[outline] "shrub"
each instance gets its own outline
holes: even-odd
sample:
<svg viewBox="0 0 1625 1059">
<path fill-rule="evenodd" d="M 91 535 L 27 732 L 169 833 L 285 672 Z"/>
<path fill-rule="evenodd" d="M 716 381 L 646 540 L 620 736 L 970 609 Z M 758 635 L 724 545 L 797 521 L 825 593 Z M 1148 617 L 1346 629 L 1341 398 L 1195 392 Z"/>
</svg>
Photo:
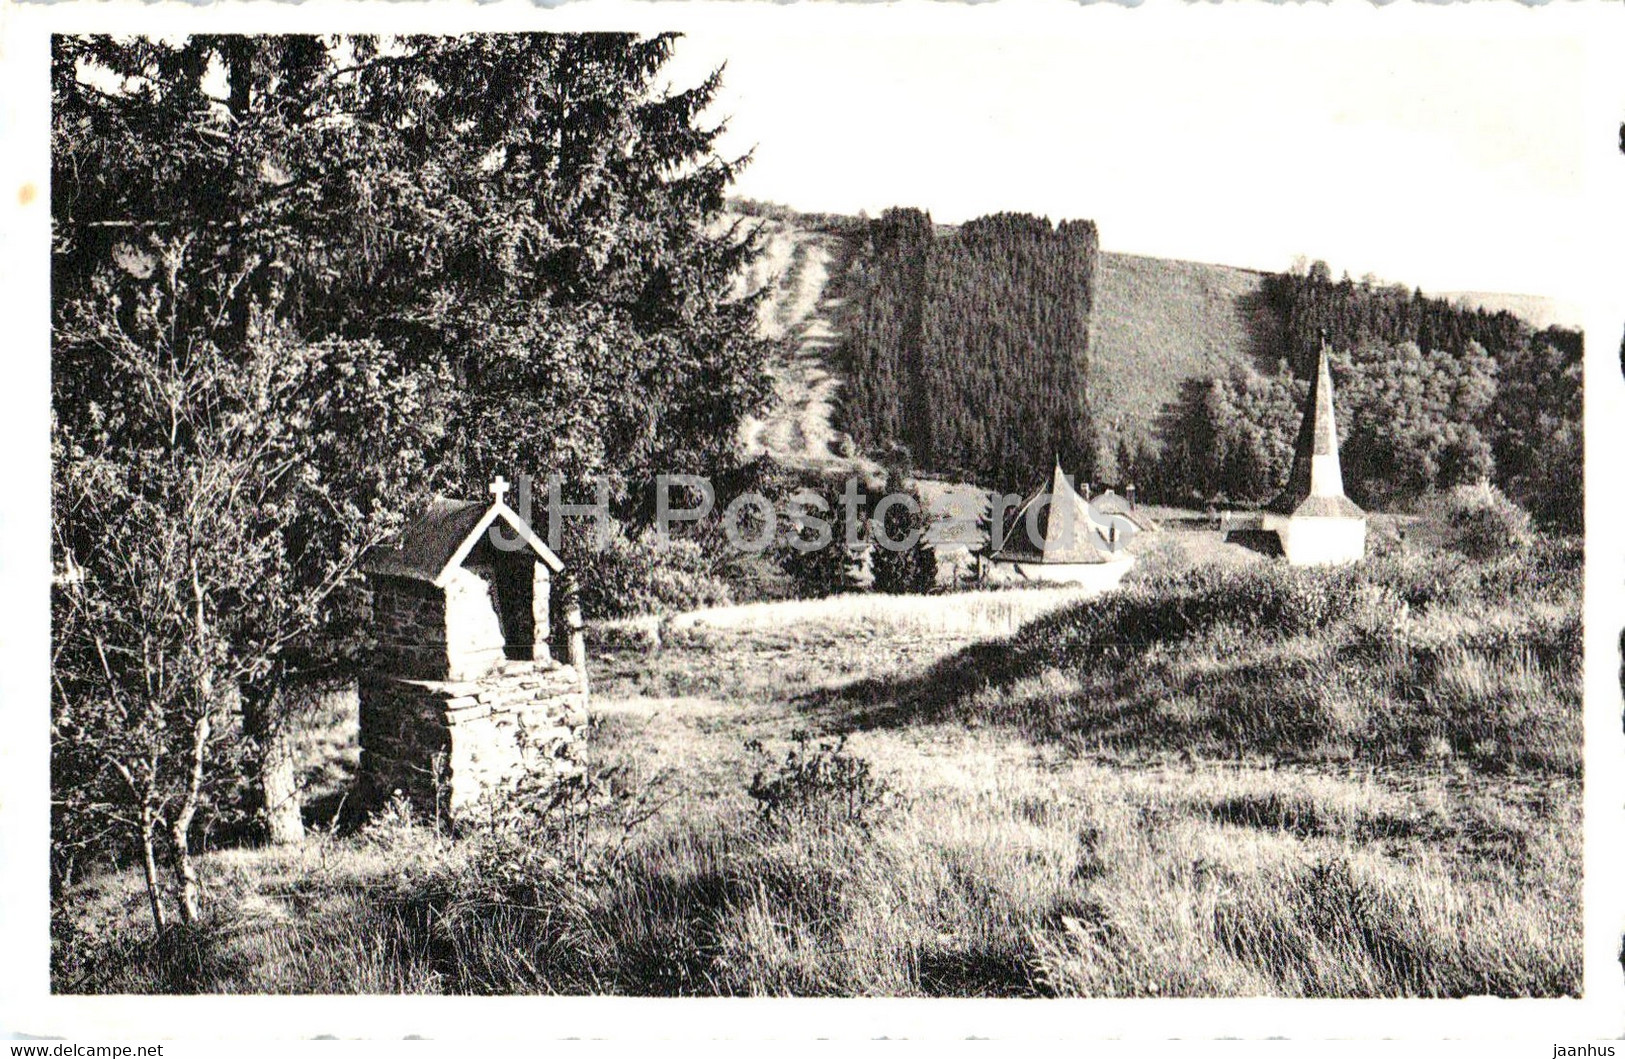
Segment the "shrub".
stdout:
<svg viewBox="0 0 1625 1059">
<path fill-rule="evenodd" d="M 593 648 L 601 650 L 645 654 L 661 649 L 666 634 L 663 622 L 652 617 L 643 618 L 591 623 L 587 631 Z"/>
<path fill-rule="evenodd" d="M 590 872 L 595 864 L 616 858 L 637 829 L 666 803 L 661 796 L 665 773 L 631 779 L 617 766 L 575 770 L 559 775 L 537 774 L 522 776 L 503 790 L 486 795 L 465 831 L 493 868 L 509 862 L 502 870 L 543 864 L 556 871 L 567 865 L 574 872 Z"/>
<path fill-rule="evenodd" d="M 1451 490 L 1439 503 L 1437 516 L 1447 529 L 1453 547 L 1473 560 L 1491 560 L 1526 551 L 1532 541 L 1531 520 L 1525 512 L 1492 485 L 1464 486 Z"/>
<path fill-rule="evenodd" d="M 822 547 L 807 551 L 801 551 L 788 547 L 782 550 L 780 564 L 790 580 L 797 598 L 821 598 L 842 593 L 853 586 L 849 571 L 850 561 L 844 544 L 839 541 L 832 541 Z"/>
<path fill-rule="evenodd" d="M 798 729 L 791 735 L 792 745 L 776 763 L 759 740 L 748 741 L 745 748 L 757 759 L 758 767 L 746 791 L 755 800 L 761 822 L 772 827 L 798 822 L 822 825 L 867 827 L 872 811 L 885 800 L 888 786 L 873 774 L 870 762 L 847 751 L 845 737 L 814 744 L 808 732 Z"/>
<path fill-rule="evenodd" d="M 933 592 L 937 586 L 939 570 L 939 561 L 934 547 L 929 544 L 923 534 L 906 553 L 906 569 L 905 582 L 907 591 L 914 594 L 927 594 Z"/>
<path fill-rule="evenodd" d="M 1523 605 L 1534 601 L 1566 605 L 1579 597 L 1583 572 L 1583 544 L 1576 540 L 1534 540 L 1527 547 L 1491 560 L 1475 561 L 1457 551 L 1386 556 L 1364 563 L 1364 579 L 1392 590 L 1407 606 L 1420 610 L 1468 605 Z"/>
<path fill-rule="evenodd" d="M 790 519 L 786 531 L 787 540 L 776 549 L 778 564 L 789 579 L 798 598 L 820 598 L 840 593 L 852 587 L 849 571 L 851 560 L 846 544 L 845 528 L 840 514 L 841 508 L 835 494 L 830 489 L 807 489 L 796 498 L 805 506 L 806 519 Z M 828 539 L 820 545 L 820 536 L 810 519 L 821 519 L 826 522 Z"/>
<path fill-rule="evenodd" d="M 358 837 L 360 845 L 386 862 L 393 864 L 417 860 L 427 847 L 443 845 L 446 836 L 442 833 L 439 820 L 430 821 L 413 806 L 409 799 L 397 789 L 387 803 L 372 813 L 361 827 Z M 434 766 L 438 774 L 440 766 L 438 762 Z"/>
<path fill-rule="evenodd" d="M 1151 576 L 1114 595 L 1082 603 L 1059 619 L 1063 638 L 1082 650 L 1108 641 L 1118 646 L 1142 648 L 1154 643 L 1184 640 L 1226 626 L 1280 638 L 1311 633 L 1351 614 L 1361 599 L 1360 575 L 1348 569 L 1296 569 L 1275 563 L 1238 569 L 1208 565 Z"/>
<path fill-rule="evenodd" d="M 593 619 L 613 619 L 684 611 L 732 602 L 729 586 L 713 572 L 711 560 L 696 542 L 680 539 L 661 540 L 651 529 L 629 538 L 619 527 L 612 530 L 606 546 L 601 551 L 588 546 L 572 549 L 571 561 L 576 571 L 584 615 Z"/>
</svg>

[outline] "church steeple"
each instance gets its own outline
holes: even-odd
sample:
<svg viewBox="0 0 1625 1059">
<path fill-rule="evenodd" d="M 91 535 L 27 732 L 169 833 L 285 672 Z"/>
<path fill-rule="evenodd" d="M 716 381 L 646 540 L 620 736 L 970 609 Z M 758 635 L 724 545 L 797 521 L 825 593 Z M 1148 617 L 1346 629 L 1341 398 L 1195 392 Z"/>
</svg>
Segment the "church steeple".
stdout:
<svg viewBox="0 0 1625 1059">
<path fill-rule="evenodd" d="M 1273 512 L 1311 516 L 1360 517 L 1364 514 L 1344 493 L 1333 402 L 1333 388 L 1329 366 L 1328 347 L 1323 336 L 1315 375 L 1311 380 L 1309 398 L 1296 443 L 1292 469 L 1286 488 L 1268 506 Z"/>
</svg>

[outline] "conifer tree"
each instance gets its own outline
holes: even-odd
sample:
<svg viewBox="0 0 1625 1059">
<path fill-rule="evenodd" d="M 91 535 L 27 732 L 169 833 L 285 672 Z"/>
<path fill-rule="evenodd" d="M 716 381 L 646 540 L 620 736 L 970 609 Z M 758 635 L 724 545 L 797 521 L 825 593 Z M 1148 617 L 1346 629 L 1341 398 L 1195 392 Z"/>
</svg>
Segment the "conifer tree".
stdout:
<svg viewBox="0 0 1625 1059">
<path fill-rule="evenodd" d="M 347 659 L 356 644 L 355 565 L 368 544 L 391 531 L 418 495 L 433 488 L 478 497 L 494 472 L 610 481 L 632 520 L 648 507 L 623 487 L 658 472 L 729 471 L 736 426 L 768 393 L 753 297 L 734 293 L 735 275 L 756 251 L 750 230 L 718 224 L 725 190 L 741 162 L 715 157 L 716 129 L 700 119 L 720 80 L 674 91 L 659 87 L 672 36 L 532 34 L 425 38 L 195 36 L 173 39 L 58 37 L 52 42 L 53 386 L 57 567 L 79 571 L 59 592 L 58 750 L 113 731 L 109 704 L 161 711 L 141 731 L 158 740 L 152 803 L 179 807 L 140 829 L 148 837 L 167 826 L 183 866 L 189 825 L 222 764 L 207 733 L 238 706 L 260 761 L 249 766 L 273 836 L 297 837 L 299 818 L 285 753 L 287 690 Z M 100 794 L 133 790 L 106 761 L 76 758 L 62 784 L 84 783 L 61 805 L 107 805 Z M 149 694 L 142 665 L 91 665 L 103 650 L 124 661 L 161 650 L 192 683 Z"/>
<path fill-rule="evenodd" d="M 700 121 L 720 84 L 720 73 L 682 91 L 660 88 L 661 71 L 675 47 L 673 34 L 646 38 L 623 34 L 500 34 L 408 39 L 402 61 L 380 64 L 362 99 L 366 115 L 399 127 L 411 238 L 391 248 L 402 287 L 391 330 L 420 359 L 442 359 L 459 384 L 447 474 L 469 491 L 508 468 L 609 481 L 616 494 L 659 473 L 717 473 L 734 465 L 736 428 L 771 392 L 755 323 L 757 296 L 735 294 L 735 277 L 759 249 L 751 228 L 719 224 L 726 189 L 745 160 L 723 160 L 714 151 L 721 128 Z M 648 496 L 637 495 L 622 515 L 649 516 Z"/>
<path fill-rule="evenodd" d="M 781 553 L 780 563 L 800 598 L 819 598 L 841 593 L 852 587 L 849 572 L 850 561 L 840 507 L 829 489 L 803 490 L 799 499 L 822 526 L 803 520 L 785 527 L 787 542 Z"/>
<path fill-rule="evenodd" d="M 872 528 L 873 546 L 871 564 L 875 592 L 902 593 L 927 591 L 935 584 L 936 572 L 934 553 L 925 541 L 925 507 L 917 491 L 907 485 L 900 472 L 894 468 L 889 472 L 883 495 L 884 510 L 879 511 L 879 521 Z M 929 565 L 930 586 L 925 584 L 925 571 Z M 887 503 L 885 498 L 897 498 Z"/>
</svg>

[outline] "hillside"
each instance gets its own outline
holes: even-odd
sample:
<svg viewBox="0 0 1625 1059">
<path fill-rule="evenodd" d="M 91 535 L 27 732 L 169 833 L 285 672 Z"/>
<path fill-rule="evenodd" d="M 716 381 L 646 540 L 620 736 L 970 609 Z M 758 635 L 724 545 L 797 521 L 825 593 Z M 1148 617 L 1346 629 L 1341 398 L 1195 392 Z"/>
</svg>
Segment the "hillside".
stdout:
<svg viewBox="0 0 1625 1059">
<path fill-rule="evenodd" d="M 1177 397 L 1181 381 L 1254 358 L 1270 360 L 1269 316 L 1255 302 L 1264 273 L 1234 267 L 1107 252 L 1100 253 L 1090 345 L 1093 411 L 1101 442 L 1102 478 L 1113 479 L 1118 441 L 1150 440 L 1160 409 Z"/>
<path fill-rule="evenodd" d="M 842 237 L 776 219 L 762 219 L 763 252 L 745 280 L 748 289 L 770 286 L 758 313 L 762 334 L 774 344 L 769 370 L 774 380 L 774 402 L 764 417 L 746 420 L 740 438 L 747 456 L 769 454 L 787 467 L 838 476 L 859 473 L 872 478 L 882 474 L 877 464 L 853 453 L 850 437 L 832 427 L 831 416 L 843 383 L 836 369 L 843 281 L 850 253 Z"/>
<path fill-rule="evenodd" d="M 1089 406 L 1097 443 L 1097 478 L 1116 481 L 1119 448 L 1158 447 L 1159 425 L 1185 381 L 1250 364 L 1271 375 L 1286 350 L 1277 317 L 1263 302 L 1264 272 L 1238 267 L 1103 251 L 1097 256 L 1088 337 Z M 839 475 L 859 471 L 874 479 L 878 470 L 831 421 L 839 422 L 846 372 L 840 357 L 852 325 L 848 273 L 860 256 L 864 223 L 852 218 L 804 217 L 773 207 L 768 216 L 760 217 L 767 249 L 752 278 L 771 287 L 761 311 L 764 334 L 774 341 L 775 403 L 766 416 L 747 425 L 742 439 L 749 453 L 769 453 L 789 467 Z M 1576 321 L 1574 310 L 1552 299 L 1527 295 L 1455 293 L 1440 296 L 1453 303 L 1494 312 L 1506 309 L 1536 327 Z M 938 240 L 957 234 L 956 227 L 934 225 Z"/>
<path fill-rule="evenodd" d="M 1269 342 L 1260 325 L 1264 314 L 1246 303 L 1258 290 L 1263 274 L 1247 269 L 1102 251 L 1099 260 L 1090 356 L 1103 471 L 1111 476 L 1118 437 L 1149 438 L 1160 408 L 1176 396 L 1181 381 L 1223 365 L 1246 361 Z M 766 453 L 790 467 L 834 474 L 876 473 L 875 464 L 852 452 L 849 438 L 829 424 L 843 384 L 836 357 L 844 332 L 844 290 L 853 249 L 844 235 L 829 227 L 813 227 L 782 216 L 763 218 L 764 253 L 749 278 L 751 285 L 771 285 L 760 315 L 764 335 L 774 341 L 775 402 L 765 417 L 749 421 L 741 437 L 748 454 Z"/>
</svg>

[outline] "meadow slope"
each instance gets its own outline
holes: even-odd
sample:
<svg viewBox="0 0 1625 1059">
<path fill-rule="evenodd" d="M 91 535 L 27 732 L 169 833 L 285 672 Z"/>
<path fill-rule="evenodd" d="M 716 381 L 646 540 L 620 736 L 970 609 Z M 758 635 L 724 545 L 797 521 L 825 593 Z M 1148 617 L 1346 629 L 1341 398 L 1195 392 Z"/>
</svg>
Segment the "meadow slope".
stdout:
<svg viewBox="0 0 1625 1059">
<path fill-rule="evenodd" d="M 1100 599 L 980 592 L 783 609 L 671 626 L 660 645 L 598 650 L 589 763 L 595 782 L 570 812 L 498 804 L 487 825 L 452 838 L 395 809 L 354 835 L 318 831 L 302 849 L 217 851 L 203 859 L 211 906 L 206 924 L 153 940 L 136 871 L 88 880 L 65 902 L 54 933 L 54 984 L 62 992 L 339 992 L 1037 996 L 1568 996 L 1580 992 L 1580 845 L 1579 548 L 1562 545 L 1480 564 L 1399 541 L 1354 570 L 1300 573 L 1272 563 L 1192 565 L 1192 533 L 1168 531 L 1123 593 Z"/>
<path fill-rule="evenodd" d="M 1269 314 L 1256 303 L 1264 273 L 1221 265 L 1103 252 L 1099 261 L 1090 342 L 1090 395 L 1105 480 L 1114 480 L 1117 446 L 1121 439 L 1130 446 L 1153 437 L 1162 407 L 1177 398 L 1182 382 L 1267 358 L 1271 343 Z"/>
<path fill-rule="evenodd" d="M 1177 396 L 1182 381 L 1256 360 L 1269 345 L 1267 314 L 1253 304 L 1263 273 L 1219 265 L 1106 252 L 1100 254 L 1090 335 L 1091 396 L 1105 479 L 1113 478 L 1117 440 L 1150 438 L 1161 408 Z M 763 332 L 774 344 L 770 366 L 775 382 L 774 404 L 765 415 L 748 423 L 741 438 L 748 453 L 768 453 L 786 466 L 839 474 L 878 474 L 876 465 L 851 451 L 849 440 L 829 422 L 840 398 L 844 368 L 840 356 L 849 267 L 855 256 L 847 235 L 831 230 L 813 230 L 782 219 L 762 220 L 766 252 L 750 279 L 769 290 L 760 313 Z"/>
</svg>

